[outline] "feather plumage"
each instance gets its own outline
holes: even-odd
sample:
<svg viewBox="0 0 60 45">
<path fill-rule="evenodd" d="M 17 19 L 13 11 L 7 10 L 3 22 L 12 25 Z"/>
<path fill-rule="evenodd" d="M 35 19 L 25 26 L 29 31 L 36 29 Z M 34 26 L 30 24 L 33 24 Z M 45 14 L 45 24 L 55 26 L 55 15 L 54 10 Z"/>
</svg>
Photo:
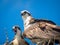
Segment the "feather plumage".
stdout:
<svg viewBox="0 0 60 45">
<path fill-rule="evenodd" d="M 22 14 L 22 16 L 24 24 L 24 31 L 23 36 L 30 39 L 34 42 L 36 43 L 41 42 L 44 44 L 44 42 L 49 42 L 50 39 L 50 41 L 53 40 L 60 40 L 60 26 L 57 26 L 53 21 L 41 19 L 36 19 L 31 16 L 31 14 L 30 14 L 26 11 L 25 10 Z"/>
</svg>

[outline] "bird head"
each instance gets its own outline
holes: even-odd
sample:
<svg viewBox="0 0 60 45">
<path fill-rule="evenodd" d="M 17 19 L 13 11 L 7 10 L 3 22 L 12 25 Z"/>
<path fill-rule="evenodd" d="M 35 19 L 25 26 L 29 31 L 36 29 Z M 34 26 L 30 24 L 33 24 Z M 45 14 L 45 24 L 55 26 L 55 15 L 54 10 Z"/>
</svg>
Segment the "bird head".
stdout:
<svg viewBox="0 0 60 45">
<path fill-rule="evenodd" d="M 31 18 L 31 15 L 29 11 L 25 10 L 23 10 L 22 12 L 21 10 L 21 15 L 24 22 L 27 18 L 28 20 L 28 17 Z"/>
<path fill-rule="evenodd" d="M 29 11 L 25 10 L 24 10 L 22 11 L 21 12 L 22 17 L 23 16 L 27 14 L 29 15 L 26 16 L 30 16 L 31 15 Z"/>
<path fill-rule="evenodd" d="M 22 12 L 21 10 L 21 15 L 24 23 L 24 27 L 28 25 L 33 17 L 31 15 L 29 11 L 25 10 L 23 10 Z"/>
<path fill-rule="evenodd" d="M 19 26 L 16 25 L 12 27 L 13 30 L 16 34 L 17 30 L 21 30 Z"/>
</svg>

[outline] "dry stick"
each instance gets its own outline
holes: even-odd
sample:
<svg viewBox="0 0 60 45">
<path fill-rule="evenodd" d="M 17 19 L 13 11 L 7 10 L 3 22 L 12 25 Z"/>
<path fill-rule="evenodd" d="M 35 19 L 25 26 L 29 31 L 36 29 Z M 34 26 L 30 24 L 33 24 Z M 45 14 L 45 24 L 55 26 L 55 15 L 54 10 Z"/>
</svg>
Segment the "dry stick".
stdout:
<svg viewBox="0 0 60 45">
<path fill-rule="evenodd" d="M 6 41 L 4 45 L 8 45 L 9 41 L 8 40 L 8 35 L 6 31 L 6 28 L 4 28 L 4 31 L 6 35 Z"/>
<path fill-rule="evenodd" d="M 51 40 L 51 38 L 48 42 L 48 45 L 50 44 Z"/>
<path fill-rule="evenodd" d="M 39 44 L 44 45 L 46 44 L 46 40 L 41 40 L 43 41 L 36 43 L 39 45 Z"/>
<path fill-rule="evenodd" d="M 53 44 L 55 45 L 55 36 L 54 39 Z"/>
<path fill-rule="evenodd" d="M 5 28 L 6 39 L 7 42 L 9 42 L 8 39 L 8 33 L 7 33 Z"/>
</svg>

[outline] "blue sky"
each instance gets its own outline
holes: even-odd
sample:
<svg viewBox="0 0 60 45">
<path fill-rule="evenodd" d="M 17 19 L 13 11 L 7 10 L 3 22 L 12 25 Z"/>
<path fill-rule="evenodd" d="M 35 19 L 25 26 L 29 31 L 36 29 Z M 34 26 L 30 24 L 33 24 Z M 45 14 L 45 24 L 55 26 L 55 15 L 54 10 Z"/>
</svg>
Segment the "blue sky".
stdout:
<svg viewBox="0 0 60 45">
<path fill-rule="evenodd" d="M 40 18 L 45 19 L 46 19 L 54 21 L 57 25 L 60 25 L 60 20 L 59 22 L 60 18 L 60 0 L 0 0 L 0 44 L 3 44 L 4 43 L 6 39 L 5 32 L 4 28 L 6 28 L 7 34 L 8 32 L 9 41 L 11 41 L 12 40 L 14 36 L 14 32 L 12 30 L 12 26 L 17 25 L 19 25 L 21 28 L 23 32 L 23 22 L 21 17 L 21 13 L 19 13 L 23 10 L 27 10 L 30 11 L 32 15 L 35 19 L 36 18 L 42 19 Z"/>
</svg>

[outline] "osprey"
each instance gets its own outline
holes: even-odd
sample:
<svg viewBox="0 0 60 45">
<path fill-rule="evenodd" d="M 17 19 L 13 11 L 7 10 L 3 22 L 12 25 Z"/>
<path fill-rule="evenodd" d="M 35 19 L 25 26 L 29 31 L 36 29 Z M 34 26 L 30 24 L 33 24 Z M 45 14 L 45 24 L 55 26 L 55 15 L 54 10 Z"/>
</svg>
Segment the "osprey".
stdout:
<svg viewBox="0 0 60 45">
<path fill-rule="evenodd" d="M 28 10 L 24 10 L 20 12 L 22 13 L 21 14 L 24 24 L 24 31 L 23 36 L 32 40 L 32 42 L 43 44 L 46 45 L 44 43 L 48 42 L 48 44 L 49 45 L 49 43 L 52 41 L 50 40 L 54 40 L 52 42 L 56 40 L 60 40 L 60 26 L 57 26 L 53 21 L 41 19 L 36 19 L 31 16 L 30 12 L 26 11 Z"/>
<path fill-rule="evenodd" d="M 13 26 L 13 31 L 15 32 L 15 36 L 13 41 L 12 42 L 11 41 L 9 45 L 29 45 L 27 42 L 26 43 L 24 39 L 23 39 L 21 30 L 19 26 Z"/>
</svg>

